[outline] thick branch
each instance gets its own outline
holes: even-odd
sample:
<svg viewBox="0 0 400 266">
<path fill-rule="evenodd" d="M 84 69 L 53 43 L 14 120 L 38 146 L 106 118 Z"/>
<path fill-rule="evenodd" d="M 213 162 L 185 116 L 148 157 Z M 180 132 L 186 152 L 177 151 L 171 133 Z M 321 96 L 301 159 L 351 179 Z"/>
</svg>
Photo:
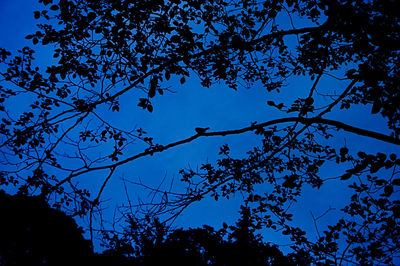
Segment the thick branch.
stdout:
<svg viewBox="0 0 400 266">
<path fill-rule="evenodd" d="M 397 145 L 400 145 L 400 139 L 395 138 L 381 133 L 359 128 L 346 124 L 342 122 L 318 117 L 313 118 L 295 117 L 289 117 L 287 118 L 283 118 L 271 120 L 263 123 L 250 125 L 251 126 L 240 129 L 232 130 L 209 132 L 194 135 L 188 138 L 162 146 L 161 145 L 153 149 L 149 149 L 126 159 L 113 164 L 90 168 L 74 173 L 73 173 L 63 180 L 59 182 L 56 186 L 57 187 L 77 176 L 93 171 L 100 170 L 111 169 L 145 156 L 152 155 L 155 153 L 161 152 L 182 144 L 188 143 L 202 136 L 223 136 L 239 134 L 253 131 L 257 129 L 279 124 L 291 122 L 298 122 L 306 125 L 319 124 L 334 126 L 338 128 L 355 134 L 372 138 L 389 143 Z"/>
<path fill-rule="evenodd" d="M 304 124 L 322 124 L 334 126 L 338 128 L 355 134 L 377 139 L 378 140 L 386 142 L 397 145 L 400 145 L 400 139 L 395 138 L 384 134 L 364 129 L 359 128 L 346 124 L 342 122 L 333 120 L 316 117 L 317 118 L 292 117 L 277 119 L 270 121 L 244 128 L 235 130 L 221 131 L 205 133 L 202 135 L 207 136 L 221 136 L 244 133 L 256 129 L 278 124 L 290 122 L 298 122 Z"/>
</svg>

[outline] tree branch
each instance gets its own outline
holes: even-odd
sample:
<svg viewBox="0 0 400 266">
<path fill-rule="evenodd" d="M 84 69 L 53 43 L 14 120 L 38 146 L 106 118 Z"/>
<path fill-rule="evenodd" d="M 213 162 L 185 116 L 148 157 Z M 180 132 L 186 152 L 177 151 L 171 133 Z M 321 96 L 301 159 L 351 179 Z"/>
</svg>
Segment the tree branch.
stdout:
<svg viewBox="0 0 400 266">
<path fill-rule="evenodd" d="M 393 144 L 400 145 L 400 140 L 391 136 L 376 132 L 352 126 L 339 121 L 317 117 L 312 118 L 298 117 L 289 117 L 285 118 L 276 119 L 258 124 L 254 124 L 248 127 L 234 130 L 207 132 L 201 134 L 197 134 L 190 137 L 164 146 L 160 145 L 155 147 L 152 149 L 148 149 L 133 156 L 113 164 L 90 168 L 74 173 L 72 173 L 67 177 L 59 182 L 55 187 L 56 188 L 75 177 L 92 171 L 110 169 L 114 168 L 145 156 L 164 151 L 166 150 L 182 144 L 188 143 L 202 136 L 223 136 L 239 134 L 256 130 L 257 129 L 279 124 L 291 122 L 298 122 L 306 125 L 317 124 L 323 124 L 333 126 L 348 132 Z"/>
</svg>

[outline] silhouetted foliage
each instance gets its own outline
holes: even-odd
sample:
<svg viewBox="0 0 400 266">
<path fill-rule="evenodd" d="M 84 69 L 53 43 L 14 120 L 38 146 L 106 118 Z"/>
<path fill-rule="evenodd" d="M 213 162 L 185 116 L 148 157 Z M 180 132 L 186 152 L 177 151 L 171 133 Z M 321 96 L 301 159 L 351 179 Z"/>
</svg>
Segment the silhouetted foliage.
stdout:
<svg viewBox="0 0 400 266">
<path fill-rule="evenodd" d="M 165 264 L 182 265 L 233 265 L 308 265 L 310 259 L 304 254 L 299 255 L 292 254 L 285 256 L 276 246 L 263 242 L 260 235 L 255 235 L 255 231 L 254 224 L 248 209 L 242 208 L 241 217 L 235 226 L 229 226 L 224 223 L 224 227 L 217 231 L 209 226 L 203 226 L 203 228 L 191 229 L 175 229 L 170 232 L 156 220 L 149 219 L 147 224 L 141 224 L 131 219 L 129 230 L 125 231 L 124 236 L 113 234 L 105 234 L 105 239 L 110 249 L 106 253 L 123 255 L 131 258 L 131 263 L 139 265 L 161 265 Z"/>
<path fill-rule="evenodd" d="M 254 235 L 255 229 L 248 209 L 242 208 L 242 217 L 235 226 L 228 227 L 224 222 L 224 228 L 218 231 L 209 226 L 197 229 L 178 229 L 168 232 L 167 228 L 154 219 L 149 219 L 149 224 L 140 224 L 131 220 L 131 231 L 126 231 L 124 235 L 112 234 L 105 234 L 105 242 L 108 249 L 100 254 L 94 254 L 90 247 L 90 242 L 82 237 L 82 231 L 71 217 L 60 211 L 50 208 L 48 204 L 38 197 L 31 197 L 20 195 L 11 196 L 0 190 L 0 202 L 2 217 L 0 227 L 1 232 L 0 247 L 0 265 L 122 265 L 186 265 L 300 265 L 293 255 L 286 258 L 277 247 L 263 242 L 260 235 Z M 303 260 L 307 261 L 307 257 L 302 256 Z"/>
<path fill-rule="evenodd" d="M 23 47 L 16 55 L 0 47 L 1 79 L 0 90 L 1 186 L 15 186 L 21 194 L 33 195 L 37 194 L 75 215 L 89 216 L 89 227 L 93 241 L 93 218 L 101 209 L 103 191 L 118 169 L 139 158 L 153 155 L 202 138 L 252 133 L 260 143 L 254 147 L 250 145 L 246 154 L 234 155 L 229 144 L 223 145 L 216 161 L 203 163 L 197 168 L 180 170 L 181 180 L 186 187 L 181 193 L 162 188 L 148 188 L 154 193 L 149 202 L 127 203 L 121 214 L 136 213 L 139 220 L 158 216 L 162 224 L 173 220 L 193 203 L 207 197 L 228 199 L 234 195 L 241 195 L 258 227 L 281 232 L 291 240 L 295 254 L 308 254 L 316 264 L 390 264 L 400 253 L 399 159 L 396 148 L 400 145 L 400 18 L 396 0 L 267 0 L 263 1 L 191 0 L 87 0 L 38 0 L 45 5 L 33 14 L 40 22 L 38 31 L 26 36 L 34 45 L 47 47 L 54 59 L 45 66 L 35 66 L 33 47 Z M 154 99 L 169 92 L 168 81 L 178 87 L 195 76 L 203 87 L 225 85 L 233 89 L 261 87 L 268 93 L 265 101 L 275 117 L 268 117 L 262 122 L 249 122 L 241 128 L 220 130 L 197 127 L 192 136 L 167 144 L 159 144 L 145 129 L 128 127 L 117 123 L 113 114 L 118 113 L 124 98 L 129 105 L 152 113 L 156 107 Z M 315 192 L 332 184 L 351 190 L 350 195 L 343 193 L 346 202 L 329 226 L 317 227 L 319 216 L 315 218 L 317 237 L 312 239 L 295 221 L 293 208 L 308 188 Z M 342 141 L 349 136 L 361 138 L 392 147 L 393 152 L 367 144 L 360 147 Z M 363 119 L 379 119 L 387 124 L 385 128 L 376 128 L 371 122 L 365 130 L 358 121 L 348 120 L 356 110 Z M 82 176 L 90 176 L 101 182 L 97 191 L 84 186 L 79 181 Z M 305 89 L 289 87 L 300 78 L 309 80 L 310 88 Z M 24 110 L 18 110 L 12 105 L 22 99 L 28 103 Z M 201 230 L 182 233 L 188 241 L 196 234 L 205 233 Z M 328 176 L 329 169 L 335 169 L 341 173 Z M 336 81 L 328 86 L 323 84 L 331 79 Z M 209 236 L 215 233 L 204 228 Z M 289 96 L 279 97 L 282 92 Z"/>
<path fill-rule="evenodd" d="M 84 239 L 82 235 L 83 231 L 76 224 L 72 217 L 66 215 L 61 211 L 50 208 L 47 203 L 38 197 L 31 197 L 20 195 L 10 196 L 0 189 L 0 211 L 1 215 L 0 224 L 0 265 L 84 265 L 89 262 L 92 254 L 90 241 Z"/>
</svg>

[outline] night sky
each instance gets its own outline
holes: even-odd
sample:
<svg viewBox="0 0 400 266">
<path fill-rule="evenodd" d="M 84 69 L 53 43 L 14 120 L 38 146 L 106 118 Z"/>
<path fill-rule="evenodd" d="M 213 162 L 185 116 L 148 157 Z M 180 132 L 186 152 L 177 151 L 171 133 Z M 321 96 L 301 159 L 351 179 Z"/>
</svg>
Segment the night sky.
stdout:
<svg viewBox="0 0 400 266">
<path fill-rule="evenodd" d="M 203 88 L 196 77 L 192 76 L 184 85 L 172 79 L 167 83 L 172 92 L 161 96 L 157 95 L 153 102 L 154 110 L 151 114 L 136 106 L 137 94 L 134 90 L 121 98 L 120 113 L 103 114 L 125 130 L 140 127 L 147 131 L 156 143 L 166 144 L 195 135 L 194 127 L 210 127 L 211 131 L 234 129 L 249 126 L 253 121 L 262 122 L 281 117 L 283 115 L 267 105 L 268 99 L 295 99 L 295 97 L 306 97 L 312 84 L 312 80 L 302 77 L 289 80 L 290 85 L 282 90 L 280 94 L 268 92 L 260 86 L 254 86 L 250 89 L 241 87 L 235 91 L 222 84 L 216 84 L 209 88 Z M 119 168 L 104 192 L 103 199 L 107 200 L 104 204 L 107 208 L 104 212 L 111 217 L 115 206 L 126 201 L 122 178 L 134 181 L 142 180 L 146 185 L 155 187 L 165 178 L 166 188 L 174 178 L 174 188 L 178 191 L 183 189 L 178 171 L 183 168 L 195 168 L 201 163 L 215 161 L 221 144 L 229 143 L 233 155 L 242 155 L 260 142 L 260 138 L 251 133 L 245 134 L 223 137 L 204 137 L 153 156 L 142 158 Z M 14 52 L 26 45 L 33 45 L 23 37 L 35 30 L 36 21 L 33 17 L 33 11 L 41 8 L 34 0 L 0 0 L 0 46 Z M 223 222 L 234 223 L 238 216 L 239 207 L 244 199 L 238 194 L 229 200 L 221 200 L 217 201 L 207 198 L 187 209 L 175 222 L 175 226 L 196 227 L 205 224 L 220 228 Z M 311 236 L 316 234 L 310 211 L 317 217 L 329 207 L 341 208 L 347 191 L 346 182 L 333 182 L 318 191 L 305 190 L 302 199 L 292 209 L 296 210 L 295 223 L 306 229 Z M 378 118 L 365 115 L 370 113 L 370 106 L 344 112 L 336 110 L 326 117 L 336 119 L 363 128 L 385 133 L 386 123 Z M 367 152 L 385 151 L 390 152 L 394 147 L 388 144 L 362 137 L 340 132 L 334 139 L 336 148 L 346 146 L 355 150 L 363 150 Z M 97 191 L 105 174 L 95 174 L 82 176 L 79 181 L 82 186 L 86 186 Z M 331 91 L 336 85 L 339 92 L 344 86 L 333 78 L 325 77 L 319 85 L 320 91 Z M 277 244 L 289 244 L 288 240 L 282 237 L 280 233 L 263 232 L 264 240 Z M 50 51 L 40 48 L 37 55 L 37 65 L 45 65 L 53 60 Z M 127 183 L 130 198 L 134 200 L 147 194 L 134 185 Z M 332 165 L 323 171 L 324 177 L 334 177 L 342 174 L 342 170 Z M 23 111 L 25 101 L 22 99 L 13 106 L 15 113 Z M 321 220 L 322 224 L 337 216 L 338 212 L 332 211 Z M 324 106 L 323 98 L 317 105 Z M 261 191 L 269 188 L 260 186 Z M 87 221 L 80 221 L 83 225 Z"/>
</svg>

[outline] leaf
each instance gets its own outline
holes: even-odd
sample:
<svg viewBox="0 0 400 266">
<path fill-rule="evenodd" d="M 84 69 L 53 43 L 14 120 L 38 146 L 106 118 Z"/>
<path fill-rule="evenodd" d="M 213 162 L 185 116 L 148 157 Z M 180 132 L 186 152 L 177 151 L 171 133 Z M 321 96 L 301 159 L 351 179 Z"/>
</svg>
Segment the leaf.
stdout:
<svg viewBox="0 0 400 266">
<path fill-rule="evenodd" d="M 267 101 L 267 104 L 270 106 L 276 106 L 276 105 L 273 101 L 269 100 L 271 101 Z"/>
<path fill-rule="evenodd" d="M 156 88 L 155 87 L 151 87 L 148 92 L 148 96 L 151 98 L 153 98 L 155 96 L 156 92 Z"/>
<path fill-rule="evenodd" d="M 60 8 L 59 7 L 58 5 L 52 5 L 50 8 L 51 10 L 56 11 Z"/>
<path fill-rule="evenodd" d="M 384 179 L 378 179 L 376 180 L 375 181 L 375 185 L 378 186 L 384 186 L 382 185 L 387 184 L 387 181 Z"/>
<path fill-rule="evenodd" d="M 347 77 L 350 78 L 354 77 L 354 75 L 356 72 L 356 70 L 355 69 L 351 69 L 347 71 L 346 74 Z"/>
<path fill-rule="evenodd" d="M 170 79 L 170 72 L 166 71 L 165 73 L 165 77 L 167 81 Z"/>
<path fill-rule="evenodd" d="M 384 167 L 387 169 L 392 168 L 394 166 L 394 162 L 392 161 L 387 160 L 384 164 Z"/>
<path fill-rule="evenodd" d="M 384 165 L 383 163 L 379 162 L 374 164 L 370 167 L 370 173 L 373 173 L 371 174 L 378 172 Z"/>
<path fill-rule="evenodd" d="M 342 147 L 340 150 L 340 154 L 342 155 L 346 155 L 348 152 L 349 151 L 347 147 Z"/>
<path fill-rule="evenodd" d="M 393 191 L 393 186 L 391 185 L 389 185 L 385 187 L 384 190 L 385 196 L 390 197 L 392 195 Z"/>
<path fill-rule="evenodd" d="M 382 106 L 379 101 L 375 101 L 377 102 L 374 102 L 371 112 L 372 114 L 376 114 L 379 113 L 380 109 L 381 111 Z"/>
<path fill-rule="evenodd" d="M 114 111 L 118 112 L 119 110 L 119 106 L 117 105 L 113 105 L 112 108 L 113 113 Z"/>
<path fill-rule="evenodd" d="M 365 152 L 361 152 L 361 151 L 356 154 L 362 159 L 366 158 L 367 154 Z"/>
<path fill-rule="evenodd" d="M 350 173 L 346 173 L 342 175 L 340 179 L 343 180 L 347 180 L 353 175 Z"/>
<path fill-rule="evenodd" d="M 153 98 L 154 97 L 156 93 L 156 89 L 158 84 L 158 80 L 156 76 L 153 76 L 153 77 L 150 82 L 150 88 L 148 92 L 148 96 L 151 98 Z"/>
<path fill-rule="evenodd" d="M 393 215 L 395 218 L 400 218 L 400 206 L 398 205 L 396 205 L 392 207 Z"/>
<path fill-rule="evenodd" d="M 184 76 L 180 79 L 180 83 L 183 84 L 187 81 L 186 80 Z"/>
<path fill-rule="evenodd" d="M 88 12 L 87 18 L 89 22 L 93 21 L 96 17 L 96 13 L 92 12 L 90 12 L 89 14 Z"/>
<path fill-rule="evenodd" d="M 179 36 L 177 35 L 173 35 L 170 40 L 171 42 L 176 43 L 180 43 L 181 41 Z"/>
<path fill-rule="evenodd" d="M 148 104 L 148 100 L 144 98 L 139 98 L 139 103 L 136 105 L 143 108 L 143 109 L 147 109 L 146 108 Z"/>
<path fill-rule="evenodd" d="M 38 11 L 34 11 L 34 17 L 35 19 L 39 19 L 40 17 L 40 12 Z"/>
</svg>

